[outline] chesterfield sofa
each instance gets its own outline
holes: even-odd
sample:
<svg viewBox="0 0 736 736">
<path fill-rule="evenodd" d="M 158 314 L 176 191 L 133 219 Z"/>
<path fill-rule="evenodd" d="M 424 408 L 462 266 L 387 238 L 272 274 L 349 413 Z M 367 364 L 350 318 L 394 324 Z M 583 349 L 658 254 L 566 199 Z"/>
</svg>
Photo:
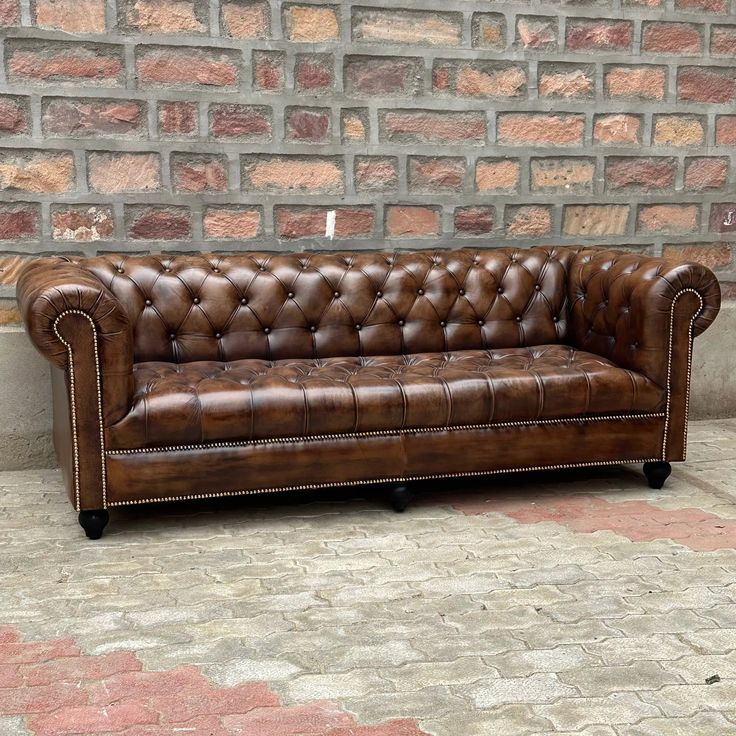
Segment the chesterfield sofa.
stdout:
<svg viewBox="0 0 736 736">
<path fill-rule="evenodd" d="M 536 247 L 395 252 L 269 253 L 133 256 L 109 255 L 86 259 L 55 257 L 32 261 L 18 282 L 18 301 L 31 340 L 52 365 L 55 445 L 72 503 L 89 538 L 101 537 L 111 507 L 357 484 L 385 484 L 398 511 L 408 504 L 408 483 L 424 479 L 641 462 L 651 487 L 662 488 L 672 461 L 685 459 L 692 342 L 715 318 L 720 304 L 719 283 L 707 267 L 597 248 Z"/>
</svg>

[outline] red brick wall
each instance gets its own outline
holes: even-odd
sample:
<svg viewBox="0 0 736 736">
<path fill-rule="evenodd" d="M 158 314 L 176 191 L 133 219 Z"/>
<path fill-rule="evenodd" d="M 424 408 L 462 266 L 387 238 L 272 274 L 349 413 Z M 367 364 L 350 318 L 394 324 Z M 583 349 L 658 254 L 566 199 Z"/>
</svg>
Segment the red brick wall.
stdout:
<svg viewBox="0 0 736 736">
<path fill-rule="evenodd" d="M 717 269 L 726 285 L 736 278 L 732 254 L 736 221 L 736 0 L 622 0 L 535 3 L 417 0 L 399 5 L 387 0 L 335 3 L 241 0 L 0 0 L 0 34 L 4 67 L 0 74 L 0 281 L 0 322 L 15 318 L 7 311 L 19 262 L 37 253 L 261 248 L 414 247 L 431 243 L 468 244 L 599 243 L 696 258 Z"/>
</svg>

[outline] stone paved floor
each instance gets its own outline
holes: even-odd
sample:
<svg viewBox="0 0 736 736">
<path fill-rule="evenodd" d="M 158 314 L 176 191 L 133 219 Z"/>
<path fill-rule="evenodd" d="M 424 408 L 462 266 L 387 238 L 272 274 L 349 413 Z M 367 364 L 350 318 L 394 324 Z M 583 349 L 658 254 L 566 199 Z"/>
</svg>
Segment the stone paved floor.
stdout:
<svg viewBox="0 0 736 736">
<path fill-rule="evenodd" d="M 117 513 L 100 543 L 84 539 L 54 471 L 0 474 L 0 734 L 124 734 L 128 736 L 476 736 L 546 734 L 589 736 L 733 736 L 736 730 L 736 420 L 693 425 L 688 463 L 677 466 L 664 491 L 649 491 L 638 468 L 615 468 L 424 486 L 420 499 L 404 514 L 394 514 L 373 498 L 342 500 L 335 494 L 222 502 L 217 508 L 202 505 L 159 507 L 150 518 L 142 508 Z"/>
</svg>

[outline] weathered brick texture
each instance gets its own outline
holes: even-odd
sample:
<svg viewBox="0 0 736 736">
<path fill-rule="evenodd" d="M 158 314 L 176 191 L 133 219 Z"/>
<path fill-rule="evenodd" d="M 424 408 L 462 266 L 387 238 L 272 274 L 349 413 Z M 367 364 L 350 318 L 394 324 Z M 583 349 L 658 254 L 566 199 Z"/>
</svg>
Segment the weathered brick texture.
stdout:
<svg viewBox="0 0 736 736">
<path fill-rule="evenodd" d="M 19 262 L 37 254 L 151 250 L 424 247 L 429 243 L 602 244 L 701 260 L 716 269 L 725 282 L 736 281 L 736 0 L 553 0 L 493 4 L 464 0 L 391 3 L 381 0 L 0 0 L 0 300 L 12 297 Z"/>
</svg>

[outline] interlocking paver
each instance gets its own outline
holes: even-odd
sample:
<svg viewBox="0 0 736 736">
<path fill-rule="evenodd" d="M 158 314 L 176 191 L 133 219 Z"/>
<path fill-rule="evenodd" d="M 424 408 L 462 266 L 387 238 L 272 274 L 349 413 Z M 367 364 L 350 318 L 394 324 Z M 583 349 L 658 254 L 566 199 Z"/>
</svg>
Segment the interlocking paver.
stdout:
<svg viewBox="0 0 736 736">
<path fill-rule="evenodd" d="M 0 735 L 113 733 L 129 736 L 171 736 L 173 726 L 209 736 L 312 734 L 319 736 L 537 736 L 736 736 L 736 592 L 733 587 L 736 546 L 728 531 L 736 522 L 736 420 L 694 425 L 689 463 L 677 467 L 663 491 L 647 489 L 637 469 L 621 468 L 429 484 L 406 514 L 393 514 L 375 500 L 309 496 L 224 501 L 220 504 L 120 510 L 102 541 L 92 543 L 81 537 L 55 471 L 0 473 Z"/>
</svg>

